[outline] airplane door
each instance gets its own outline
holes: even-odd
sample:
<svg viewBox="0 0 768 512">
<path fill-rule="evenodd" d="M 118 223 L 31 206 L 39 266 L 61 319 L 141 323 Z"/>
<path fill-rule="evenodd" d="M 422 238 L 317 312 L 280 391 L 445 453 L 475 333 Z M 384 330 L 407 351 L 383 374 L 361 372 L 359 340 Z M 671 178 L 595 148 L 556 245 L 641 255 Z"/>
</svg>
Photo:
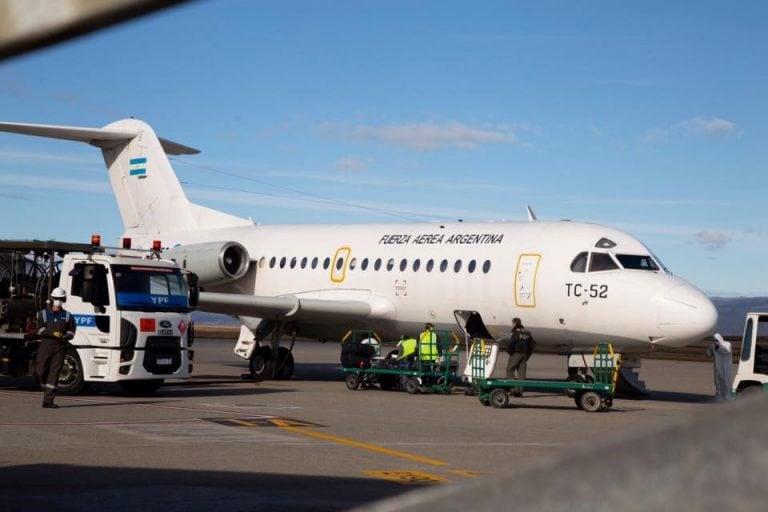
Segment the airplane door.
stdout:
<svg viewBox="0 0 768 512">
<path fill-rule="evenodd" d="M 541 257 L 539 254 L 521 254 L 518 259 L 515 277 L 515 304 L 519 307 L 536 307 L 536 281 L 537 273 Z"/>
<path fill-rule="evenodd" d="M 348 260 L 352 250 L 348 247 L 341 247 L 336 252 L 332 261 L 331 272 L 331 281 L 335 283 L 341 283 L 345 280 Z"/>
</svg>

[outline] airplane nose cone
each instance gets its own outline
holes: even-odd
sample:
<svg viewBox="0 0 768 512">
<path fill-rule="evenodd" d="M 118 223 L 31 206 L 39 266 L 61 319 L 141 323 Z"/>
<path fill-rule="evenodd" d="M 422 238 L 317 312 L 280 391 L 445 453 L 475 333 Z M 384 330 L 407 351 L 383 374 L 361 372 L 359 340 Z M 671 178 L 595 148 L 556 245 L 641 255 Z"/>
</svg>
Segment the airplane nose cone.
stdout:
<svg viewBox="0 0 768 512">
<path fill-rule="evenodd" d="M 718 314 L 712 302 L 700 291 L 694 287 L 686 284 L 681 284 L 672 287 L 662 294 L 659 300 L 659 329 L 661 337 L 656 344 L 665 347 L 680 347 L 693 342 L 699 341 L 713 332 L 718 319 Z"/>
</svg>

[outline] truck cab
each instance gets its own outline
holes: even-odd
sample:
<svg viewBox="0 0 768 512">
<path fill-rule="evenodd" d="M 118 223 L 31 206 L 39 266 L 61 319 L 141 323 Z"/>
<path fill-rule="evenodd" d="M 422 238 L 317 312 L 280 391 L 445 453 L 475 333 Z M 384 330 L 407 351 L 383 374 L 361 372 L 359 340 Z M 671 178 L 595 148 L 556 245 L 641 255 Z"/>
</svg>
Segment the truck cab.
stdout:
<svg viewBox="0 0 768 512">
<path fill-rule="evenodd" d="M 753 392 L 760 390 L 768 390 L 768 313 L 751 312 L 747 313 L 740 355 L 736 374 L 732 387 L 732 393 Z"/>
<path fill-rule="evenodd" d="M 51 245 L 44 254 L 39 247 L 25 257 L 33 262 L 46 261 L 47 268 L 39 269 L 40 263 L 31 266 L 38 269 L 36 275 L 16 277 L 16 283 L 24 280 L 35 282 L 22 287 L 14 286 L 16 295 L 5 301 L 5 311 L 19 309 L 18 304 L 25 304 L 26 322 L 0 322 L 0 373 L 15 376 L 33 373 L 37 341 L 34 329 L 34 313 L 43 307 L 48 291 L 57 285 L 67 292 L 66 310 L 72 314 L 77 327 L 74 338 L 69 342 L 59 381 L 59 392 L 63 394 L 78 394 L 91 382 L 115 382 L 130 394 L 150 394 L 159 388 L 166 379 L 188 379 L 192 370 L 194 354 L 190 348 L 194 340 L 194 327 L 191 316 L 196 290 L 195 274 L 184 274 L 174 260 L 161 259 L 159 251 L 137 251 L 122 249 L 109 252 L 96 245 L 89 250 L 68 251 L 52 242 L 44 242 Z M 37 290 L 32 308 L 19 294 L 21 289 Z M 63 254 L 63 258 L 49 256 Z"/>
</svg>

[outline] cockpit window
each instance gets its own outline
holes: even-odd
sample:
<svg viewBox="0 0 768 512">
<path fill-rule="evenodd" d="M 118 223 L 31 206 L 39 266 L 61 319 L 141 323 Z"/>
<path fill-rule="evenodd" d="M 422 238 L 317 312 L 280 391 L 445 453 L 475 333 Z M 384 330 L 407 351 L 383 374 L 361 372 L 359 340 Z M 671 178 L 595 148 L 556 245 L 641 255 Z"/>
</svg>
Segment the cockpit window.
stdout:
<svg viewBox="0 0 768 512">
<path fill-rule="evenodd" d="M 591 272 L 604 271 L 618 269 L 619 267 L 609 254 L 603 253 L 593 252 L 591 255 L 589 270 Z"/>
<path fill-rule="evenodd" d="M 587 261 L 588 253 L 586 252 L 582 252 L 575 257 L 571 264 L 570 268 L 572 272 L 579 272 L 581 273 L 586 272 Z"/>
<path fill-rule="evenodd" d="M 634 255 L 618 254 L 616 257 L 625 269 L 631 269 L 644 270 L 657 271 L 660 269 L 649 255 Z"/>
</svg>

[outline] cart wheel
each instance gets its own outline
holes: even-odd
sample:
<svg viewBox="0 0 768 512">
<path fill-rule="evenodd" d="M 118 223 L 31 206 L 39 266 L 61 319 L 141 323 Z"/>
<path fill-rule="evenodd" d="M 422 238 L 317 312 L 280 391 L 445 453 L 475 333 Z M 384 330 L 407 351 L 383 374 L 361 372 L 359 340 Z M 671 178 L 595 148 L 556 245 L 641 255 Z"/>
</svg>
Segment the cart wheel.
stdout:
<svg viewBox="0 0 768 512">
<path fill-rule="evenodd" d="M 596 412 L 600 410 L 601 404 L 601 398 L 599 394 L 593 391 L 585 391 L 580 397 L 579 401 L 582 409 L 588 412 Z"/>
<path fill-rule="evenodd" d="M 506 390 L 501 388 L 495 388 L 490 392 L 489 397 L 490 403 L 496 408 L 504 408 L 508 407 L 509 403 L 509 396 Z"/>
<path fill-rule="evenodd" d="M 357 390 L 360 386 L 361 380 L 359 374 L 355 373 L 348 373 L 346 379 L 346 385 L 349 390 Z"/>
<path fill-rule="evenodd" d="M 412 378 L 410 378 L 406 381 L 406 385 L 405 387 L 408 394 L 416 394 L 419 390 L 419 383 L 416 379 Z"/>
</svg>

